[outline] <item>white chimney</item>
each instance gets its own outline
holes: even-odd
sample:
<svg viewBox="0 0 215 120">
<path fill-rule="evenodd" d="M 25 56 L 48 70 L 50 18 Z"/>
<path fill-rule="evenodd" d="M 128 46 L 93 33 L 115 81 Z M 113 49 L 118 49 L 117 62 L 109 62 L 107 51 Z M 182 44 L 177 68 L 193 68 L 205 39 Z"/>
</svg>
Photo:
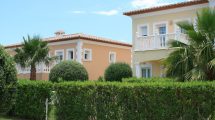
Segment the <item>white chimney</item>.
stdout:
<svg viewBox="0 0 215 120">
<path fill-rule="evenodd" d="M 66 33 L 62 30 L 58 30 L 60 31 L 57 31 L 54 33 L 57 37 L 60 36 L 64 35 Z"/>
<path fill-rule="evenodd" d="M 209 0 L 209 7 L 215 8 L 215 0 Z"/>
</svg>

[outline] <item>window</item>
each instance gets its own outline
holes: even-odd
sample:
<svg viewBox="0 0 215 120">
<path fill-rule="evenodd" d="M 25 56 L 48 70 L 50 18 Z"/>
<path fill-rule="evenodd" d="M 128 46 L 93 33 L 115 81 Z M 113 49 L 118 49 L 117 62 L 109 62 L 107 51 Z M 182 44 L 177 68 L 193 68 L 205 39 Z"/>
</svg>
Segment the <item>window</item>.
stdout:
<svg viewBox="0 0 215 120">
<path fill-rule="evenodd" d="M 67 60 L 74 60 L 74 49 L 67 49 Z"/>
<path fill-rule="evenodd" d="M 140 30 L 139 33 L 140 31 L 140 36 L 148 36 L 148 27 L 146 26 L 140 26 Z"/>
<path fill-rule="evenodd" d="M 166 34 L 166 25 L 162 25 L 158 27 L 159 33 L 160 35 L 165 34 Z"/>
<path fill-rule="evenodd" d="M 183 29 L 176 24 L 189 22 L 189 20 L 177 20 L 175 23 L 175 33 L 178 34 L 186 34 L 186 30 Z"/>
<path fill-rule="evenodd" d="M 116 53 L 114 52 L 110 52 L 109 55 L 109 62 L 111 63 L 115 63 L 116 61 Z"/>
<path fill-rule="evenodd" d="M 142 73 L 142 77 L 145 78 L 150 78 L 151 76 L 151 69 L 149 67 L 145 67 L 141 69 Z"/>
<path fill-rule="evenodd" d="M 84 49 L 84 60 L 87 61 L 91 61 L 92 59 L 92 50 L 90 49 Z"/>
<path fill-rule="evenodd" d="M 152 65 L 148 63 L 146 64 L 141 65 L 141 77 L 145 78 L 149 78 L 152 77 Z"/>
<path fill-rule="evenodd" d="M 57 50 L 56 49 L 55 54 L 58 58 L 56 62 L 58 63 L 62 61 L 64 58 L 64 50 Z"/>
</svg>

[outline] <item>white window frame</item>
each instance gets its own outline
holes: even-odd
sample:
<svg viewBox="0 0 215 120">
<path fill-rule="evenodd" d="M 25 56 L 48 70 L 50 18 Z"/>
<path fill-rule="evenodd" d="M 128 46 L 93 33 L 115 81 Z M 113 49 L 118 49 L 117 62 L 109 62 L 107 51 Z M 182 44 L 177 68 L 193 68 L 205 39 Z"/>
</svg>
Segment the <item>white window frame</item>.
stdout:
<svg viewBox="0 0 215 120">
<path fill-rule="evenodd" d="M 169 30 L 168 21 L 163 21 L 161 22 L 157 22 L 153 23 L 153 35 L 157 35 L 159 34 L 155 32 L 157 32 L 156 29 L 157 25 L 160 25 L 165 24 L 166 26 L 166 34 L 169 34 Z"/>
<path fill-rule="evenodd" d="M 186 21 L 191 22 L 191 18 L 187 18 L 183 19 L 177 19 L 173 20 L 174 26 L 174 33 L 177 34 L 179 34 L 177 32 L 177 28 L 180 27 L 176 24 L 179 22 L 181 22 Z"/>
<path fill-rule="evenodd" d="M 74 48 L 69 48 L 71 49 L 67 49 L 66 52 L 66 60 L 74 60 L 75 58 L 75 53 Z M 69 52 L 73 51 L 71 52 L 73 52 L 73 57 L 72 55 L 73 59 L 70 59 L 69 56 Z"/>
<path fill-rule="evenodd" d="M 150 77 L 146 77 L 149 78 L 151 78 L 153 74 L 152 71 L 153 71 L 152 68 L 152 64 L 148 63 L 144 64 L 141 64 L 140 67 L 140 74 L 141 72 L 140 76 L 143 77 L 142 74 L 142 69 L 145 68 L 149 68 L 150 70 Z"/>
<path fill-rule="evenodd" d="M 63 62 L 64 58 L 64 50 L 62 49 L 60 50 L 55 50 L 55 56 L 57 56 L 57 52 L 62 52 L 63 53 L 62 60 Z M 59 60 L 57 60 L 56 63 L 59 63 L 57 61 Z"/>
<path fill-rule="evenodd" d="M 142 24 L 138 25 L 137 29 L 138 33 L 138 37 L 145 37 L 149 36 L 149 24 Z M 145 36 L 142 35 L 141 27 L 147 27 L 147 35 Z"/>
<path fill-rule="evenodd" d="M 116 61 L 116 56 L 117 58 L 116 53 L 117 52 L 109 52 L 109 63 L 115 63 Z M 110 56 L 111 58 L 111 54 L 115 55 L 114 56 L 114 61 L 111 61 Z"/>
<path fill-rule="evenodd" d="M 86 61 L 92 61 L 92 49 L 85 48 L 83 52 L 83 60 Z M 85 59 L 85 55 L 86 51 L 89 51 L 90 52 L 89 56 L 90 54 L 89 59 Z"/>
</svg>

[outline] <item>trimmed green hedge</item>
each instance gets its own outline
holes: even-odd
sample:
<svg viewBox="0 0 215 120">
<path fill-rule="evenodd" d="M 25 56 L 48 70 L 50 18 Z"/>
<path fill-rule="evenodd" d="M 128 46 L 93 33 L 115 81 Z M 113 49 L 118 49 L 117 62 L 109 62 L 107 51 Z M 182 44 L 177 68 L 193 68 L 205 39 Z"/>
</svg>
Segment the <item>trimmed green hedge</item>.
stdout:
<svg viewBox="0 0 215 120">
<path fill-rule="evenodd" d="M 44 120 L 45 118 L 45 111 L 46 109 L 45 104 L 46 98 L 50 98 L 52 86 L 52 84 L 51 82 L 43 81 L 37 81 L 23 80 L 19 80 L 18 83 L 16 102 L 14 108 L 12 109 L 12 113 L 16 116 L 23 118 L 38 120 Z"/>
<path fill-rule="evenodd" d="M 157 77 L 149 78 L 140 78 L 132 77 L 130 78 L 123 78 L 122 81 L 125 82 L 134 83 L 138 83 L 153 82 L 175 82 L 177 81 L 171 78 L 155 78 Z"/>
<path fill-rule="evenodd" d="M 120 119 L 125 120 L 175 120 L 179 119 L 184 120 L 195 120 L 207 118 L 212 118 L 215 113 L 215 82 L 192 82 L 188 83 L 168 82 L 157 82 L 135 83 L 119 83 L 81 82 L 69 82 L 67 83 L 60 83 L 55 85 L 56 92 L 58 100 L 56 107 L 57 116 L 58 120 L 86 120 L 90 119 L 105 120 L 116 120 Z"/>
</svg>

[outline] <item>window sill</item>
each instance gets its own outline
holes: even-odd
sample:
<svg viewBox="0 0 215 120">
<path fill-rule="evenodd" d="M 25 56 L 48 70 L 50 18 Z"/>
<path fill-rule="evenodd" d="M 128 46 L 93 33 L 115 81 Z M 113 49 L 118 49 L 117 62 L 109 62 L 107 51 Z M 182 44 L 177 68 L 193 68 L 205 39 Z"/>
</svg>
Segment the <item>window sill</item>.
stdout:
<svg viewBox="0 0 215 120">
<path fill-rule="evenodd" d="M 82 61 L 87 62 L 91 62 L 92 60 L 85 59 Z"/>
</svg>

